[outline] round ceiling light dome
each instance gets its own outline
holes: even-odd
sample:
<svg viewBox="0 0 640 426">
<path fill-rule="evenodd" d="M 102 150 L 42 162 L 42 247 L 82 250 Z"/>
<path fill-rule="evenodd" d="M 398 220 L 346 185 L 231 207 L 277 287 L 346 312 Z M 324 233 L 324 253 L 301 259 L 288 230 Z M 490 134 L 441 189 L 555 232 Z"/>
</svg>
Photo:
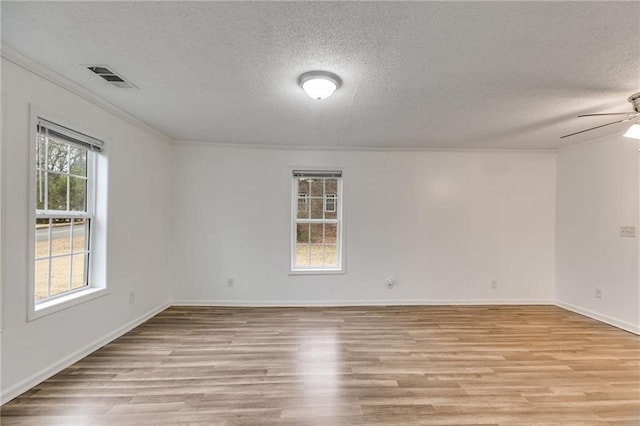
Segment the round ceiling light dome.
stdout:
<svg viewBox="0 0 640 426">
<path fill-rule="evenodd" d="M 314 99 L 321 100 L 329 97 L 341 86 L 341 79 L 335 74 L 325 71 L 311 71 L 301 75 L 298 80 L 298 84 L 300 85 L 307 95 Z"/>
</svg>

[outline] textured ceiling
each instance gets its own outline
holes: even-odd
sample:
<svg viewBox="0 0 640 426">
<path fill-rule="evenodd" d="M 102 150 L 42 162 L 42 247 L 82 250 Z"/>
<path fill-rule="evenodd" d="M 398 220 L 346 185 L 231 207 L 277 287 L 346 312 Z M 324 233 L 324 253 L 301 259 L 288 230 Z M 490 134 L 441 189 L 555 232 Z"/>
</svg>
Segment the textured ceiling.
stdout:
<svg viewBox="0 0 640 426">
<path fill-rule="evenodd" d="M 2 43 L 91 91 L 176 140 L 259 145 L 366 147 L 504 148 L 546 149 L 564 146 L 605 134 L 622 134 L 627 124 L 561 140 L 561 135 L 607 122 L 608 118 L 574 118 L 579 113 L 632 110 L 625 98 L 640 90 L 640 2 L 170 2 L 2 2 Z M 295 83 L 300 73 L 315 69 L 329 70 L 341 76 L 344 85 L 330 98 L 320 102 L 308 98 Z M 108 64 L 140 88 L 132 90 L 112 88 L 80 64 Z"/>
</svg>

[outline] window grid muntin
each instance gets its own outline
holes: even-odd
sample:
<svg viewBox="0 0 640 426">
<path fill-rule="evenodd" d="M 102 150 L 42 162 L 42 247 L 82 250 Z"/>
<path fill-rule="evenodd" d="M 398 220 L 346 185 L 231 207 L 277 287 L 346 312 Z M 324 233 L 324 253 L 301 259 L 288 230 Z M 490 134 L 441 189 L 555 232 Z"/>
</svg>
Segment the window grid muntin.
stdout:
<svg viewBox="0 0 640 426">
<path fill-rule="evenodd" d="M 341 212 L 338 203 L 342 193 L 342 181 L 341 176 L 296 176 L 294 171 L 294 195 L 296 202 L 293 223 L 292 271 L 340 271 L 342 268 L 342 227 Z M 307 198 L 309 207 L 306 219 L 298 217 L 299 213 L 299 200 L 300 182 L 303 180 L 322 180 L 322 194 L 318 195 L 312 195 L 312 186 L 310 182 L 308 185 L 308 191 Z M 298 237 L 297 233 L 299 224 L 307 225 L 307 261 L 308 265 L 303 266 L 299 266 L 297 262 Z M 327 180 L 334 180 L 336 188 L 335 201 L 335 213 L 335 219 L 326 217 L 326 210 Z M 335 247 L 335 264 L 327 264 L 326 254 L 327 256 L 326 227 L 329 224 L 335 225 L 336 232 L 335 243 L 328 246 Z M 320 244 L 312 242 L 311 224 L 322 224 L 322 241 Z M 315 265 L 311 262 L 312 254 L 312 248 L 315 246 L 322 246 L 322 265 Z M 322 216 L 321 218 L 312 218 L 313 212 L 313 200 L 320 200 Z"/>
<path fill-rule="evenodd" d="M 91 229 L 91 224 L 93 217 L 93 202 L 95 189 L 93 185 L 93 173 L 95 158 L 95 154 L 85 147 L 76 145 L 61 138 L 52 139 L 57 145 L 65 145 L 66 151 L 66 164 L 62 169 L 67 171 L 50 170 L 49 157 L 49 138 L 47 129 L 38 127 L 36 143 L 36 174 L 39 179 L 36 197 L 36 226 L 38 219 L 48 219 L 48 227 L 47 256 L 37 256 L 37 249 L 34 255 L 35 262 L 42 261 L 47 263 L 47 273 L 46 296 L 38 299 L 37 292 L 37 272 L 34 281 L 34 300 L 36 304 L 44 302 L 79 291 L 89 287 L 89 272 Z M 49 209 L 49 175 L 66 176 L 66 210 Z M 69 253 L 53 254 L 53 219 L 69 219 Z M 52 295 L 52 264 L 54 259 L 69 258 L 69 269 L 67 277 L 67 290 Z M 71 178 L 77 178 L 84 181 L 84 189 L 83 193 L 84 210 L 70 210 L 76 206 L 71 206 Z M 71 149 L 79 150 L 81 155 L 84 159 L 84 170 L 86 177 L 72 172 L 71 155 Z M 74 243 L 76 219 L 84 219 L 84 246 L 82 250 L 76 252 Z M 73 268 L 75 258 L 80 256 L 83 260 L 82 284 L 74 289 Z M 43 209 L 37 209 L 38 199 L 44 196 Z M 42 167 L 41 160 L 42 144 L 44 144 L 44 167 Z M 36 248 L 38 243 L 38 232 L 36 228 Z"/>
</svg>

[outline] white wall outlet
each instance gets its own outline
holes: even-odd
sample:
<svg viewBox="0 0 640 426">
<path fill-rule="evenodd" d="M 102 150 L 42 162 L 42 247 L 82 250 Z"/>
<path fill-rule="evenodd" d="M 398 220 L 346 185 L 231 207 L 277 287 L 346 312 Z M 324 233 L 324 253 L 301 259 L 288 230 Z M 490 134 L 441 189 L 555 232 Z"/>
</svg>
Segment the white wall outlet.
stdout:
<svg viewBox="0 0 640 426">
<path fill-rule="evenodd" d="M 595 291 L 595 298 L 600 299 L 602 299 L 602 292 L 600 288 L 596 288 Z"/>
<path fill-rule="evenodd" d="M 393 289 L 395 285 L 395 280 L 392 278 L 388 278 L 386 285 L 387 289 Z"/>
<path fill-rule="evenodd" d="M 235 284 L 235 282 L 234 278 L 229 277 L 228 279 L 227 277 L 227 287 L 229 288 L 233 288 Z"/>
<path fill-rule="evenodd" d="M 620 229 L 620 237 L 635 237 L 636 235 L 636 230 L 635 226 L 621 226 Z"/>
<path fill-rule="evenodd" d="M 130 291 L 129 294 L 129 304 L 131 304 L 135 303 L 135 300 L 136 296 L 135 291 Z"/>
<path fill-rule="evenodd" d="M 491 283 L 491 288 L 493 289 L 497 289 L 498 285 L 497 280 L 492 280 Z"/>
</svg>

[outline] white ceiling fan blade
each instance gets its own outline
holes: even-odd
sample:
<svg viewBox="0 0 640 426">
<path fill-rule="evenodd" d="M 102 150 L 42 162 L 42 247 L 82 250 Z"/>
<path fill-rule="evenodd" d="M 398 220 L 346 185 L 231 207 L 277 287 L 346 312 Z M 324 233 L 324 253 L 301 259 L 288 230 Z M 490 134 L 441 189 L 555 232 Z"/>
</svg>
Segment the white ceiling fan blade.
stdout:
<svg viewBox="0 0 640 426">
<path fill-rule="evenodd" d="M 600 116 L 621 115 L 634 116 L 638 115 L 638 113 L 632 112 L 631 112 L 628 112 L 624 113 L 605 113 L 585 114 L 579 115 L 576 117 L 581 117 Z"/>
<path fill-rule="evenodd" d="M 620 120 L 601 125 L 587 129 L 573 133 L 562 136 L 561 137 L 561 138 L 565 138 L 593 130 L 611 125 L 621 123 L 627 122 L 633 120 L 639 114 L 635 114 L 637 115 Z"/>
</svg>

